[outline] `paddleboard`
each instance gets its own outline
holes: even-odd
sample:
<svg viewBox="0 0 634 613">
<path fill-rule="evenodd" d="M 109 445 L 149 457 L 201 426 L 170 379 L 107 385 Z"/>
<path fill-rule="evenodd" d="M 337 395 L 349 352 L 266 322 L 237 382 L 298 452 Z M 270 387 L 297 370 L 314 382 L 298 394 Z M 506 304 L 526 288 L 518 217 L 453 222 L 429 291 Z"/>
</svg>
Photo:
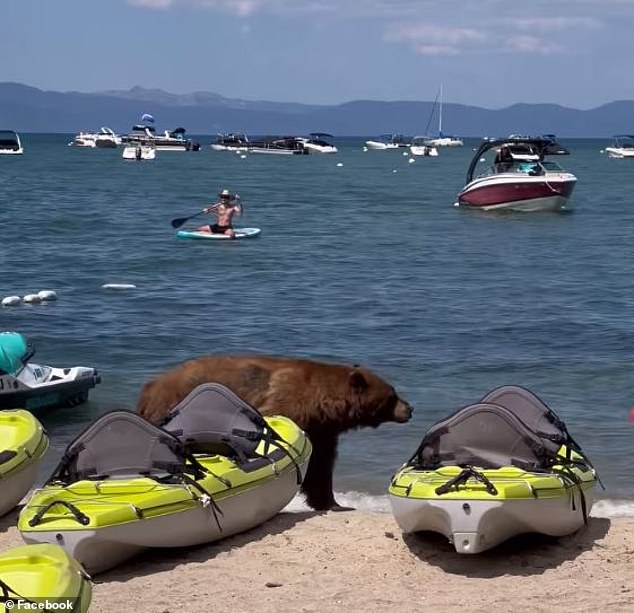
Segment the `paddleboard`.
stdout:
<svg viewBox="0 0 634 613">
<path fill-rule="evenodd" d="M 176 233 L 177 237 L 184 239 L 216 240 L 231 240 L 247 238 L 252 238 L 260 234 L 260 228 L 234 228 L 235 235 L 235 239 L 233 239 L 229 236 L 225 234 L 211 233 L 210 232 L 194 231 L 181 230 Z"/>
</svg>

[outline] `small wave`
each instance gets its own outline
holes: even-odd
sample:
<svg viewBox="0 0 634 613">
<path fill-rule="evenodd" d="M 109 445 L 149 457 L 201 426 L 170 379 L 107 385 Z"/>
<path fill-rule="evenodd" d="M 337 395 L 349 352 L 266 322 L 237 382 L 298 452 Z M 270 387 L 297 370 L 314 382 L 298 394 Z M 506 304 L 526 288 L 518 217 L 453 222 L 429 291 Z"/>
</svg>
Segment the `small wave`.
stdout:
<svg viewBox="0 0 634 613">
<path fill-rule="evenodd" d="M 373 495 L 355 491 L 334 493 L 338 503 L 343 506 L 349 506 L 362 511 L 386 513 L 391 512 L 388 495 Z M 634 500 L 599 499 L 594 504 L 590 515 L 594 517 L 609 518 L 634 517 Z M 302 496 L 296 496 L 283 511 L 287 512 L 300 512 L 310 510 Z"/>
</svg>

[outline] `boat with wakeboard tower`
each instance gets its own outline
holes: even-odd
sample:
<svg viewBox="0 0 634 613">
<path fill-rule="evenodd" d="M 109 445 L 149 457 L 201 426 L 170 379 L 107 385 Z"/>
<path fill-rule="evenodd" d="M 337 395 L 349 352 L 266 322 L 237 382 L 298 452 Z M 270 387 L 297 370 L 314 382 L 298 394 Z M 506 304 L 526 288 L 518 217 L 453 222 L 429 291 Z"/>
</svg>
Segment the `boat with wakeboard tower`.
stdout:
<svg viewBox="0 0 634 613">
<path fill-rule="evenodd" d="M 575 175 L 561 168 L 555 161 L 545 159 L 549 156 L 568 155 L 569 151 L 550 135 L 533 137 L 514 136 L 503 139 L 493 139 L 483 142 L 476 151 L 468 169 L 465 186 L 459 193 L 456 205 L 485 211 L 500 210 L 520 211 L 527 212 L 560 210 L 566 206 L 573 191 L 577 180 Z M 486 165 L 484 170 L 477 169 L 480 164 Z"/>
<path fill-rule="evenodd" d="M 0 155 L 22 155 L 24 151 L 19 134 L 12 130 L 0 130 Z"/>
<path fill-rule="evenodd" d="M 404 533 L 431 531 L 445 535 L 460 554 L 478 554 L 520 534 L 538 533 L 555 537 L 570 535 L 588 523 L 598 477 L 590 461 L 569 433 L 565 423 L 534 393 L 520 386 L 508 385 L 494 389 L 477 403 L 462 408 L 429 428 L 415 453 L 396 473 L 389 488 L 389 496 L 394 517 Z"/>
<path fill-rule="evenodd" d="M 314 153 L 331 154 L 338 152 L 338 148 L 326 139 L 330 139 L 334 138 L 331 134 L 319 132 L 311 132 L 308 137 L 300 137 L 300 139 L 306 149 Z"/>
<path fill-rule="evenodd" d="M 66 406 L 75 406 L 87 401 L 90 390 L 100 383 L 101 378 L 95 368 L 79 366 L 69 367 L 58 367 L 36 364 L 29 361 L 35 353 L 34 345 L 21 333 L 9 331 L 0 333 L 0 409 L 22 408 L 30 410 L 41 409 L 49 409 Z"/>
<path fill-rule="evenodd" d="M 621 135 L 614 135 L 612 144 L 604 149 L 605 153 L 607 153 L 609 158 L 620 159 L 634 159 L 634 135 L 620 134 Z"/>
<path fill-rule="evenodd" d="M 248 149 L 248 153 L 274 155 L 306 155 L 311 152 L 309 148 L 305 147 L 301 138 L 294 136 L 288 136 L 280 137 L 270 136 L 260 140 L 250 142 Z"/>
<path fill-rule="evenodd" d="M 247 151 L 250 143 L 246 134 L 240 133 L 219 133 L 216 138 L 215 142 L 210 145 L 211 149 L 215 151 L 222 151 L 245 152 Z"/>
<path fill-rule="evenodd" d="M 365 141 L 365 147 L 369 150 L 389 150 L 409 147 L 410 144 L 403 134 L 381 134 L 378 139 L 372 139 Z"/>
<path fill-rule="evenodd" d="M 421 136 L 417 136 L 412 139 L 409 147 L 411 156 L 434 157 L 438 157 L 438 149 L 434 146 L 427 144 L 427 137 Z"/>
</svg>

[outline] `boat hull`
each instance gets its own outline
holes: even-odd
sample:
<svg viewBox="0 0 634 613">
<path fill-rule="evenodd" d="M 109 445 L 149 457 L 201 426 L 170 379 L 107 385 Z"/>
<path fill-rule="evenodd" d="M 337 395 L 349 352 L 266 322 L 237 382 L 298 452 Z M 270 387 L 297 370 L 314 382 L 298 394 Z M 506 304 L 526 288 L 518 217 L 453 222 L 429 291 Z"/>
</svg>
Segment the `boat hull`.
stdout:
<svg viewBox="0 0 634 613">
<path fill-rule="evenodd" d="M 484 210 L 508 210 L 528 212 L 557 210 L 566 205 L 574 189 L 577 180 L 573 175 L 565 173 L 554 176 L 528 176 L 520 178 L 499 176 L 492 176 L 476 179 L 469 184 L 465 188 L 458 196 L 458 204 L 467 207 Z"/>
<path fill-rule="evenodd" d="M 634 149 L 629 148 L 606 147 L 605 151 L 610 158 L 619 159 L 634 159 Z"/>
<path fill-rule="evenodd" d="M 442 500 L 419 499 L 390 495 L 390 500 L 394 517 L 404 533 L 427 531 L 439 533 L 447 537 L 458 553 L 475 554 L 485 551 L 517 535 L 528 533 L 538 533 L 556 537 L 572 534 L 585 525 L 579 493 L 576 489 L 563 492 L 559 497 L 545 499 L 535 498 L 497 501 L 464 499 Z M 593 489 L 584 492 L 588 513 L 593 503 Z"/>
</svg>

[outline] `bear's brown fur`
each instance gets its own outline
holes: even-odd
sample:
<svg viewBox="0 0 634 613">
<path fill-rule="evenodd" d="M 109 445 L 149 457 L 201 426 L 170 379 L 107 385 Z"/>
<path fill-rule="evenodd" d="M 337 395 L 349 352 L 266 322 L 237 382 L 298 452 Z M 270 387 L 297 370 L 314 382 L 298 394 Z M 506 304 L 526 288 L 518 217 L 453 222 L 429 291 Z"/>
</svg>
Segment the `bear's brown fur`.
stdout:
<svg viewBox="0 0 634 613">
<path fill-rule="evenodd" d="M 408 403 L 399 398 L 393 387 L 368 369 L 356 366 L 326 363 L 302 359 L 265 356 L 208 356 L 188 361 L 148 381 L 142 389 L 137 406 L 138 412 L 151 421 L 158 422 L 193 389 L 202 383 L 215 382 L 225 385 L 265 415 L 283 414 L 296 422 L 308 435 L 313 446 L 313 451 L 302 489 L 310 506 L 319 511 L 337 507 L 333 492 L 332 479 L 339 434 L 351 429 L 367 426 L 376 427 L 385 422 L 407 422 L 413 410 Z"/>
</svg>

